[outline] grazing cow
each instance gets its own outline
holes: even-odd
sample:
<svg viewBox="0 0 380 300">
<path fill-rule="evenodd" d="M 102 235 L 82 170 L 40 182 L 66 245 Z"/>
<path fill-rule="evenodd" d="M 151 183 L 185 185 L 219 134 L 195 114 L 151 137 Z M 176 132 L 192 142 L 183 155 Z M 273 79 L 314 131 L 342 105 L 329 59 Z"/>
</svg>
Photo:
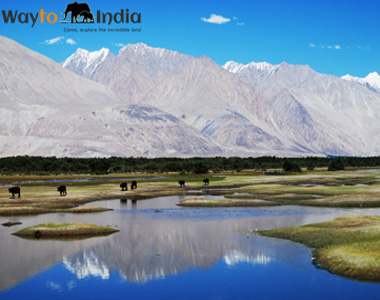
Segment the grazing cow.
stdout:
<svg viewBox="0 0 380 300">
<path fill-rule="evenodd" d="M 58 187 L 57 190 L 58 191 L 60 192 L 60 196 L 64 196 L 67 195 L 66 188 L 66 186 L 64 185 L 62 185 Z"/>
<path fill-rule="evenodd" d="M 185 187 L 185 181 L 183 180 L 181 180 L 177 182 L 180 184 L 180 187 Z"/>
<path fill-rule="evenodd" d="M 137 181 L 132 181 L 131 186 L 132 191 L 133 189 L 137 189 Z"/>
<path fill-rule="evenodd" d="M 204 185 L 209 185 L 209 179 L 204 179 L 203 181 Z"/>
<path fill-rule="evenodd" d="M 20 198 L 20 187 L 12 187 L 8 189 L 9 193 L 12 193 L 12 197 L 14 198 L 16 193 L 17 195 L 18 193 L 18 198 Z"/>
<path fill-rule="evenodd" d="M 123 190 L 121 191 L 125 191 L 128 190 L 128 186 L 126 182 L 122 182 L 120 185 L 120 188 Z"/>
</svg>

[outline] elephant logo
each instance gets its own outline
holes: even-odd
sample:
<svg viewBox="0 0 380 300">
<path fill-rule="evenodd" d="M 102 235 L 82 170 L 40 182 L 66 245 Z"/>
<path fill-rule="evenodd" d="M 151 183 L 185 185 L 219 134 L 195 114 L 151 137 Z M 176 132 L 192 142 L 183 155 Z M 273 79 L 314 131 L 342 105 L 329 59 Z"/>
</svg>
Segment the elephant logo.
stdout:
<svg viewBox="0 0 380 300">
<path fill-rule="evenodd" d="M 82 22 L 89 22 L 94 23 L 94 17 L 92 13 L 87 11 L 83 11 L 78 15 L 81 17 L 83 17 Z"/>
<path fill-rule="evenodd" d="M 89 5 L 86 3 L 82 3 L 74 2 L 67 5 L 66 10 L 61 13 L 65 15 L 63 21 L 66 21 L 66 19 L 69 13 L 71 13 L 71 23 L 81 23 L 86 22 L 90 19 L 90 22 L 94 22 L 94 18 L 93 13 L 92 15 Z M 82 21 L 78 20 L 82 17 L 83 17 Z"/>
</svg>

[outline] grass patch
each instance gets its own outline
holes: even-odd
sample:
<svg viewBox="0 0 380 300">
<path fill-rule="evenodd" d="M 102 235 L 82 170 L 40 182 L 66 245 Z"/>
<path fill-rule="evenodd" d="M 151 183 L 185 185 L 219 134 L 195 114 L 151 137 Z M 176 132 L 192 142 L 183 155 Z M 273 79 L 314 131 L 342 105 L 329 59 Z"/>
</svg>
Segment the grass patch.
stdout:
<svg viewBox="0 0 380 300">
<path fill-rule="evenodd" d="M 316 249 L 312 251 L 314 260 L 312 262 L 321 268 L 335 274 L 359 280 L 367 280 L 380 282 L 380 217 L 376 216 L 370 216 L 356 215 L 342 217 L 328 222 L 292 227 L 283 227 L 270 230 L 258 231 L 258 234 L 265 236 L 291 240 Z"/>
<path fill-rule="evenodd" d="M 77 236 L 84 237 L 82 236 L 88 237 L 104 235 L 108 235 L 119 231 L 119 230 L 109 227 L 100 226 L 91 224 L 77 223 L 45 223 L 25 228 L 14 233 L 13 234 L 17 236 L 31 238 L 35 238 L 39 239 L 47 238 L 49 239 L 54 238 L 77 237 Z"/>
<path fill-rule="evenodd" d="M 298 204 L 301 205 L 311 206 L 328 207 L 354 208 L 369 208 L 380 207 L 380 196 L 376 196 L 361 194 L 363 195 L 344 195 L 340 196 L 328 197 L 317 199 L 303 201 L 299 201 Z"/>
<path fill-rule="evenodd" d="M 89 206 L 84 206 L 82 207 L 77 207 L 69 209 L 62 210 L 62 212 L 80 213 L 91 213 L 109 211 L 114 209 L 105 208 L 101 207 Z"/>
<path fill-rule="evenodd" d="M 68 195 L 60 198 L 57 189 L 58 183 L 45 183 L 37 182 L 21 186 L 21 198 L 10 199 L 10 195 L 7 187 L 0 187 L 0 216 L 23 215 L 60 212 L 95 212 L 101 209 L 77 209 L 84 204 L 98 200 L 121 199 L 139 200 L 167 196 L 179 195 L 196 196 L 201 191 L 203 196 L 212 195 L 225 195 L 224 202 L 212 201 L 206 205 L 199 202 L 200 206 L 255 206 L 260 203 L 264 205 L 298 205 L 332 207 L 380 207 L 380 171 L 365 171 L 358 173 L 313 171 L 315 172 L 278 176 L 265 176 L 260 173 L 245 172 L 230 174 L 225 172 L 217 174 L 189 177 L 171 173 L 165 174 L 145 174 L 137 173 L 100 176 L 78 175 L 74 176 L 31 176 L 27 177 L 19 176 L 1 177 L 7 182 L 49 179 L 55 179 L 112 178 L 116 181 L 80 182 L 66 183 Z M 153 176 L 168 177 L 161 179 L 137 180 L 139 187 L 135 190 L 121 191 L 119 178 L 136 178 L 142 176 Z M 179 188 L 178 179 L 186 180 L 186 188 Z M 203 178 L 210 178 L 210 186 L 204 186 Z M 265 201 L 258 202 L 257 198 Z"/>
<path fill-rule="evenodd" d="M 17 222 L 17 221 L 15 222 L 10 221 L 0 224 L 5 227 L 9 227 L 17 225 L 21 225 L 23 223 L 21 222 Z"/>
<path fill-rule="evenodd" d="M 0 207 L 0 215 L 3 216 L 7 216 L 26 215 L 32 215 L 46 213 L 53 212 L 56 210 L 42 208 L 34 207 L 29 207 L 19 206 L 17 207 Z"/>
</svg>

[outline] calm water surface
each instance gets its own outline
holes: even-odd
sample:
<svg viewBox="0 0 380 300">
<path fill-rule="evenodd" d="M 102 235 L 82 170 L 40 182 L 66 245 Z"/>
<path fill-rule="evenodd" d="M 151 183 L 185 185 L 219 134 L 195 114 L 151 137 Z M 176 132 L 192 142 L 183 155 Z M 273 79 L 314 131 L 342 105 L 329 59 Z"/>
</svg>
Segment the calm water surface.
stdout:
<svg viewBox="0 0 380 300">
<path fill-rule="evenodd" d="M 380 284 L 358 282 L 342 278 L 314 268 L 311 262 L 311 249 L 288 241 L 261 237 L 245 232 L 252 229 L 267 229 L 287 225 L 298 225 L 331 220 L 337 217 L 350 214 L 380 215 L 380 209 L 351 210 L 298 207 L 294 206 L 261 208 L 183 208 L 175 206 L 183 197 L 171 196 L 133 202 L 116 200 L 100 201 L 95 205 L 116 209 L 114 211 L 92 214 L 49 214 L 32 217 L 18 217 L 0 218 L 0 222 L 11 221 L 22 221 L 22 225 L 8 228 L 0 226 L 0 299 L 218 299 L 380 299 Z M 93 238 L 77 241 L 54 241 L 26 240 L 10 235 L 21 228 L 44 222 L 81 222 L 116 226 L 120 232 L 107 237 Z"/>
</svg>

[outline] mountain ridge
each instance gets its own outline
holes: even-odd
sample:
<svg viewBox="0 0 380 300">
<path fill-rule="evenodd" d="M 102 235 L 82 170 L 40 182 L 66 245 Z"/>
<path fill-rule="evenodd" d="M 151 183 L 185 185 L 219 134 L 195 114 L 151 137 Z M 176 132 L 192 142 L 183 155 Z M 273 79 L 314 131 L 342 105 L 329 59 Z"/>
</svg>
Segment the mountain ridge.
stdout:
<svg viewBox="0 0 380 300">
<path fill-rule="evenodd" d="M 106 63 L 103 69 L 100 67 L 94 79 L 111 87 L 119 96 L 136 103 L 148 104 L 170 113 L 179 118 L 183 116 L 186 123 L 215 139 L 219 144 L 245 149 L 272 149 L 277 153 L 284 151 L 295 151 L 299 153 L 338 155 L 365 155 L 378 153 L 378 147 L 369 136 L 379 128 L 374 122 L 380 110 L 379 97 L 367 89 L 334 76 L 317 73 L 306 65 L 294 65 L 284 62 L 276 66 L 266 62 L 252 62 L 246 65 L 230 61 L 220 66 L 207 57 L 193 57 L 173 51 L 157 48 L 152 48 L 144 44 L 126 45 L 124 49 L 135 49 L 133 54 L 128 55 L 128 64 L 134 68 L 128 75 L 117 73 L 121 70 L 116 67 L 117 55 L 113 67 Z M 155 64 L 159 60 L 171 61 L 170 56 L 175 56 L 177 60 L 168 68 L 159 63 Z M 133 94 L 119 88 L 124 84 L 135 89 Z M 361 99 L 363 107 L 359 104 L 357 99 Z M 118 83 L 109 85 L 110 80 Z M 364 113 L 357 114 L 362 108 Z M 109 73 L 114 74 L 110 79 Z"/>
<path fill-rule="evenodd" d="M 125 45 L 116 56 L 105 48 L 92 52 L 80 48 L 64 62 L 59 64 L 8 39 L 1 37 L 0 76 L 0 156 L 16 155 L 50 155 L 83 157 L 106 156 L 259 156 L 266 155 L 289 156 L 326 155 L 380 155 L 380 123 L 380 94 L 366 86 L 334 76 L 321 74 L 304 65 L 294 65 L 284 62 L 278 65 L 252 62 L 246 65 L 229 61 L 222 67 L 207 56 L 196 57 L 162 48 L 153 48 L 142 43 Z"/>
<path fill-rule="evenodd" d="M 348 74 L 345 75 L 341 77 L 342 79 L 353 82 L 356 82 L 374 90 L 380 93 L 380 75 L 375 71 L 370 73 L 365 77 L 363 78 L 352 76 Z"/>
<path fill-rule="evenodd" d="M 28 155 L 86 157 L 109 156 L 142 156 L 153 157 L 160 156 L 221 155 L 224 151 L 207 136 L 189 126 L 174 116 L 147 105 L 138 105 L 121 100 L 106 86 L 73 73 L 51 60 L 4 37 L 0 37 L 0 83 L 0 156 Z"/>
</svg>

